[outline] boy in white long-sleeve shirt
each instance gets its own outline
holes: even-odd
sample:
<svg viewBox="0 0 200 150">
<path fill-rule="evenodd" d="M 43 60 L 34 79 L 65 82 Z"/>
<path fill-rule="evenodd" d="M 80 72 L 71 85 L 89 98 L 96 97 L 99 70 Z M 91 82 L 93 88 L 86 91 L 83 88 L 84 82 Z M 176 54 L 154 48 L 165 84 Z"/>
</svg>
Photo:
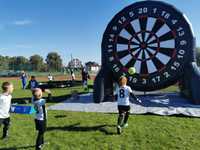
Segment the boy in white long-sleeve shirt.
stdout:
<svg viewBox="0 0 200 150">
<path fill-rule="evenodd" d="M 0 94 L 0 127 L 3 123 L 4 127 L 3 125 L 3 132 L 2 139 L 6 138 L 7 136 L 8 138 L 8 131 L 10 124 L 10 115 L 9 111 L 10 113 L 11 101 L 12 97 L 11 95 L 13 91 L 14 87 L 13 89 L 13 84 L 9 82 L 3 82 L 2 86 L 2 90 L 3 90 L 2 94 Z"/>
</svg>

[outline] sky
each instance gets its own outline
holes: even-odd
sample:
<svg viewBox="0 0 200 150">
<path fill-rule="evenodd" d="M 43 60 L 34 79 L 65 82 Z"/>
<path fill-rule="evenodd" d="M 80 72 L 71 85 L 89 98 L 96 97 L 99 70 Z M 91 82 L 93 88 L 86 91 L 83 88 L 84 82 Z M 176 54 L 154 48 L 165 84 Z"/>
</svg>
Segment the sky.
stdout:
<svg viewBox="0 0 200 150">
<path fill-rule="evenodd" d="M 38 54 L 45 58 L 49 52 L 58 52 L 66 65 L 71 58 L 71 53 L 74 58 L 78 58 L 83 62 L 92 61 L 101 62 L 101 42 L 103 33 L 108 23 L 114 16 L 117 13 L 125 7 L 139 0 L 0 0 L 0 55 L 13 56 L 21 56 L 30 57 L 31 55 Z M 197 41 L 197 46 L 200 46 L 200 5 L 200 0 L 164 0 L 163 1 L 170 3 L 183 12 L 184 12 L 192 24 Z"/>
</svg>

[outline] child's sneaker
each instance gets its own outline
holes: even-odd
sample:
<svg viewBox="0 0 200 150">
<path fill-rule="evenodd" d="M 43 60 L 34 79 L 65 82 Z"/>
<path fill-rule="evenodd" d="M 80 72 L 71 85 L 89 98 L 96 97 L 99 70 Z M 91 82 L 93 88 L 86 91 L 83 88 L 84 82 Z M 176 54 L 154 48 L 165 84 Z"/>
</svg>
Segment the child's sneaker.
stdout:
<svg viewBox="0 0 200 150">
<path fill-rule="evenodd" d="M 8 139 L 8 132 L 6 132 L 2 135 L 2 139 Z"/>
<path fill-rule="evenodd" d="M 117 134 L 121 134 L 122 131 L 121 126 L 118 125 L 117 128 Z"/>
<path fill-rule="evenodd" d="M 128 127 L 128 123 L 124 123 L 126 124 L 123 124 L 123 128 L 124 128 Z"/>
<path fill-rule="evenodd" d="M 136 101 L 140 103 L 142 103 L 142 101 L 141 100 L 137 98 Z"/>
<path fill-rule="evenodd" d="M 7 136 L 5 137 L 1 137 L 1 140 L 6 141 L 10 138 Z"/>
<path fill-rule="evenodd" d="M 38 146 L 36 146 L 36 150 L 42 150 L 42 145 Z"/>
</svg>

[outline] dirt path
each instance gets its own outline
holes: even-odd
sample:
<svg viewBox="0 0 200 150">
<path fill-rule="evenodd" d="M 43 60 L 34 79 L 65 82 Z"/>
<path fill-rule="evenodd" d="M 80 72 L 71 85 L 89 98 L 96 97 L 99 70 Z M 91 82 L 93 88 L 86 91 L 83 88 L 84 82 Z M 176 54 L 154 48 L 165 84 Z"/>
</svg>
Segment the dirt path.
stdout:
<svg viewBox="0 0 200 150">
<path fill-rule="evenodd" d="M 69 80 L 72 78 L 70 76 L 64 75 L 57 75 L 59 76 L 54 76 L 54 80 L 58 81 L 65 80 Z M 0 80 L 4 81 L 5 80 L 18 80 L 21 78 L 19 77 L 0 77 Z M 40 81 L 48 81 L 48 80 L 47 76 L 39 76 L 37 77 L 36 75 L 37 80 Z M 81 80 L 82 79 L 81 76 L 76 76 L 77 81 L 78 80 Z M 91 79 L 94 80 L 95 78 L 95 76 L 91 76 Z"/>
</svg>

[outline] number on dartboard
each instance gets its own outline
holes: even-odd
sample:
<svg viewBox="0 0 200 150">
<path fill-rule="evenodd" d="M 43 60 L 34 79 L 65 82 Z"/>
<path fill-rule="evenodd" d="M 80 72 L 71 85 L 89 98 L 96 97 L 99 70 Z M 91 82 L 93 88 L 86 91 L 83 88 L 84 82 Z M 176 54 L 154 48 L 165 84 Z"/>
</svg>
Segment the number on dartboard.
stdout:
<svg viewBox="0 0 200 150">
<path fill-rule="evenodd" d="M 161 17 L 162 16 L 166 19 L 168 19 L 170 16 L 170 14 L 165 11 L 162 11 Z"/>
<path fill-rule="evenodd" d="M 187 45 L 187 41 L 185 40 L 181 40 L 180 43 L 181 46 L 186 45 Z"/>
<path fill-rule="evenodd" d="M 154 15 L 157 11 L 157 8 L 154 8 L 153 11 Z"/>
<path fill-rule="evenodd" d="M 126 20 L 127 19 L 123 16 L 124 17 L 121 17 L 119 21 L 118 22 L 118 23 L 123 24 Z"/>
<path fill-rule="evenodd" d="M 148 11 L 147 7 L 143 7 L 145 8 L 139 8 L 138 10 L 138 14 L 141 14 L 149 12 Z"/>
<path fill-rule="evenodd" d="M 177 30 L 179 38 L 180 37 L 181 37 L 185 35 L 185 32 L 183 28 L 181 27 L 180 26 Z"/>
<path fill-rule="evenodd" d="M 153 83 L 159 83 L 160 81 L 160 76 L 155 76 L 157 77 L 152 78 Z"/>
<path fill-rule="evenodd" d="M 172 70 L 176 70 L 180 67 L 180 63 L 176 61 L 172 64 L 171 69 Z"/>
<path fill-rule="evenodd" d="M 162 74 L 166 77 L 164 78 L 169 78 L 170 76 L 171 75 L 167 72 L 165 72 Z"/>
<path fill-rule="evenodd" d="M 147 80 L 146 79 L 142 79 L 142 84 L 147 84 Z"/>
<path fill-rule="evenodd" d="M 129 81 L 133 83 L 137 83 L 138 79 L 137 78 L 129 77 Z"/>
<path fill-rule="evenodd" d="M 124 98 L 125 97 L 125 93 L 124 89 L 120 89 L 119 92 L 119 96 L 120 98 Z"/>
</svg>

